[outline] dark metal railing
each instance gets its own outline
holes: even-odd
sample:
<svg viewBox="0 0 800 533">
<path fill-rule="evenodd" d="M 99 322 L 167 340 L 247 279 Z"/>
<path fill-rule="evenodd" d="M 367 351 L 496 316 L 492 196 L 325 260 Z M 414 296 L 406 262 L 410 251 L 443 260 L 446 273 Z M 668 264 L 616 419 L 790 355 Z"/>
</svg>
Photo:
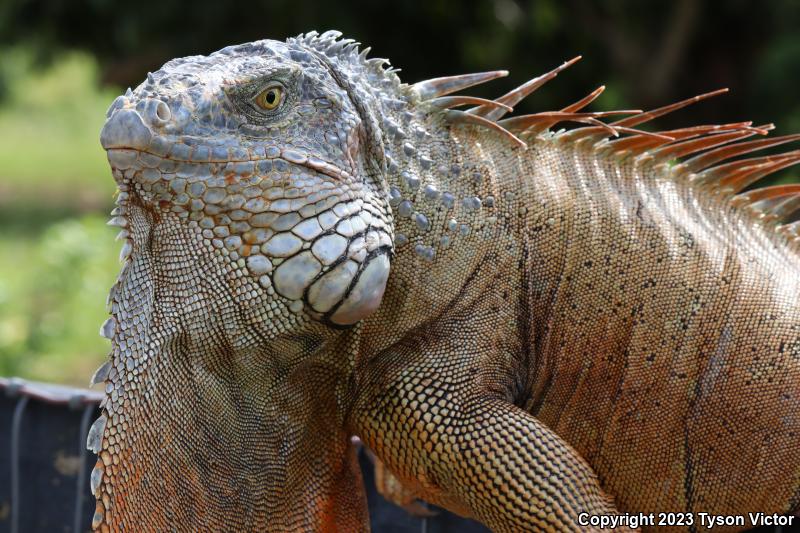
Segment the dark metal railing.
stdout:
<svg viewBox="0 0 800 533">
<path fill-rule="evenodd" d="M 85 438 L 90 421 L 99 414 L 98 406 L 103 394 L 92 391 L 13 379 L 0 378 L 0 421 L 10 418 L 10 423 L 3 421 L 3 427 L 8 428 L 7 439 L 0 441 L 0 450 L 7 446 L 9 462 L 0 461 L 0 472 L 8 470 L 8 494 L 0 487 L 0 530 L 12 533 L 52 530 L 70 531 L 79 532 L 89 529 L 88 521 L 94 507 L 93 497 L 88 493 L 87 476 L 94 464 L 94 458 L 85 448 Z M 30 456 L 23 430 L 26 414 L 31 408 L 38 412 L 27 417 L 40 424 L 43 417 L 56 421 L 55 428 L 45 425 L 35 428 L 34 436 L 52 439 L 49 447 L 45 441 L 34 448 L 41 454 L 37 461 Z M 54 501 L 64 503 L 65 499 L 72 501 L 70 513 L 63 513 L 63 509 L 52 509 L 49 504 Z M 40 488 L 42 478 L 52 486 L 50 494 L 41 494 L 31 488 Z M 44 473 L 50 468 L 35 468 L 52 462 L 55 474 L 48 476 Z M 23 505 L 23 495 L 26 491 L 31 496 L 28 508 Z M 68 480 L 74 476 L 73 494 L 69 495 Z M 37 479 L 36 483 L 25 485 L 23 479 Z M 79 425 L 74 424 L 75 413 L 80 413 Z M 31 464 L 32 458 L 34 467 L 23 468 L 23 463 Z M 59 492 L 54 499 L 53 492 Z"/>
</svg>

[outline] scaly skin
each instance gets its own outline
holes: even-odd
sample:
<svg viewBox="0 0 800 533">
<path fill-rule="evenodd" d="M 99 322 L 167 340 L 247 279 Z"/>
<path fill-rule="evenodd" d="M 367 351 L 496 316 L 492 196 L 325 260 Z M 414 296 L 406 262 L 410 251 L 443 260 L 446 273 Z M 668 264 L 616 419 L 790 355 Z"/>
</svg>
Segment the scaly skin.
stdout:
<svg viewBox="0 0 800 533">
<path fill-rule="evenodd" d="M 431 85 L 407 86 L 332 32 L 278 42 L 262 41 L 168 63 L 138 88 L 114 101 L 101 137 L 121 192 L 112 223 L 123 227 L 123 271 L 110 296 L 112 318 L 101 329 L 113 342 L 112 360 L 96 375 L 108 392 L 101 418 L 90 431 L 89 444 L 100 456 L 91 480 L 98 502 L 93 526 L 100 530 L 182 530 L 367 531 L 368 523 L 363 487 L 348 437 L 357 434 L 408 491 L 484 523 L 496 531 L 583 531 L 577 515 L 627 512 L 792 513 L 800 500 L 800 259 L 790 231 L 755 213 L 740 196 L 712 192 L 681 167 L 670 167 L 654 152 L 626 158 L 600 137 L 525 132 L 526 151 L 491 129 L 454 123 L 466 120 L 430 98 Z M 281 91 L 274 111 L 258 107 L 258 97 L 278 82 Z"/>
</svg>

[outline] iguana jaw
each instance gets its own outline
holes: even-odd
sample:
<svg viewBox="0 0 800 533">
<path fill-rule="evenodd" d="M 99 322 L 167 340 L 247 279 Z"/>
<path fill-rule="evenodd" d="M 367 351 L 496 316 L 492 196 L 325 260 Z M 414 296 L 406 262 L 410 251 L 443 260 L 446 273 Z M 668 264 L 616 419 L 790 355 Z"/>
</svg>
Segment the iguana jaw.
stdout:
<svg viewBox="0 0 800 533">
<path fill-rule="evenodd" d="M 294 312 L 304 311 L 310 317 L 335 326 L 350 325 L 371 314 L 380 303 L 388 275 L 391 240 L 388 226 L 368 210 L 359 213 L 360 200 L 355 193 L 335 194 L 341 183 L 353 182 L 355 178 L 334 165 L 296 150 L 284 150 L 263 158 L 222 163 L 177 160 L 127 148 L 110 148 L 108 157 L 120 185 L 124 190 L 134 190 L 144 202 L 160 210 L 167 210 L 195 224 L 203 239 L 200 245 L 215 247 L 233 261 L 243 260 L 248 273 L 259 281 L 257 289 L 274 298 L 285 298 L 287 306 Z M 309 196 L 321 208 L 303 198 L 284 199 L 281 179 L 267 178 L 264 169 L 285 168 L 287 173 L 302 172 L 304 181 L 313 180 L 324 185 L 320 191 Z M 324 211 L 318 219 L 312 216 L 302 224 L 295 210 Z M 264 193 L 279 197 L 273 204 L 263 199 Z M 122 257 L 132 249 L 130 241 Z M 258 196 L 251 196 L 250 189 L 256 189 Z M 126 223 L 119 218 L 116 223 L 122 226 Z M 129 233 L 123 227 L 123 237 Z M 342 199 L 350 200 L 341 206 Z"/>
</svg>

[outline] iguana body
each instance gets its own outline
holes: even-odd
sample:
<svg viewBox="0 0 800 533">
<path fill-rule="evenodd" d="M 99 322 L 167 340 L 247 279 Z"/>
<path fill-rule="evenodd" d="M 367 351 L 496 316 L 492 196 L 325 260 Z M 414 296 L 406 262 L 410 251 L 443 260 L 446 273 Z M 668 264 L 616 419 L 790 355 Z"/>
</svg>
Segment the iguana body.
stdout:
<svg viewBox="0 0 800 533">
<path fill-rule="evenodd" d="M 112 318 L 102 328 L 113 344 L 112 360 L 94 378 L 107 384 L 103 416 L 90 432 L 89 445 L 101 455 L 91 481 L 99 502 L 93 526 L 102 530 L 189 530 L 367 531 L 365 498 L 348 436 L 357 434 L 401 483 L 421 498 L 476 518 L 496 531 L 583 530 L 578 514 L 693 512 L 694 522 L 672 530 L 702 530 L 697 514 L 797 513 L 800 502 L 800 264 L 795 226 L 781 224 L 797 206 L 798 188 L 764 189 L 735 197 L 748 181 L 799 159 L 796 152 L 726 167 L 723 159 L 757 146 L 740 142 L 724 153 L 707 149 L 763 131 L 741 124 L 648 134 L 629 129 L 659 113 L 637 114 L 609 128 L 581 110 L 598 92 L 561 112 L 497 122 L 509 106 L 555 73 L 468 114 L 444 109 L 465 101 L 440 96 L 497 74 L 431 80 L 410 87 L 333 32 L 277 42 L 262 41 L 168 63 L 138 88 L 114 102 L 101 138 L 121 191 L 113 223 L 123 227 L 125 267 L 110 296 Z M 555 135 L 546 129 L 564 118 L 591 124 Z M 703 150 L 708 154 L 670 167 L 672 158 Z M 610 142 L 604 138 L 621 131 L 629 136 Z"/>
</svg>

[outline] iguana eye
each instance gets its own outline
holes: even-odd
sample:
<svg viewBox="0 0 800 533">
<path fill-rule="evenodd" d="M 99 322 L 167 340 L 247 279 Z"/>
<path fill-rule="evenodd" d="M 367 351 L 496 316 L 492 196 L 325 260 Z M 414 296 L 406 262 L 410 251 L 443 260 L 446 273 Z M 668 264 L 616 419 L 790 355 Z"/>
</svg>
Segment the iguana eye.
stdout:
<svg viewBox="0 0 800 533">
<path fill-rule="evenodd" d="M 262 109 L 269 111 L 276 109 L 282 102 L 284 98 L 284 91 L 282 86 L 277 84 L 269 86 L 261 91 L 255 98 L 255 103 Z"/>
</svg>

